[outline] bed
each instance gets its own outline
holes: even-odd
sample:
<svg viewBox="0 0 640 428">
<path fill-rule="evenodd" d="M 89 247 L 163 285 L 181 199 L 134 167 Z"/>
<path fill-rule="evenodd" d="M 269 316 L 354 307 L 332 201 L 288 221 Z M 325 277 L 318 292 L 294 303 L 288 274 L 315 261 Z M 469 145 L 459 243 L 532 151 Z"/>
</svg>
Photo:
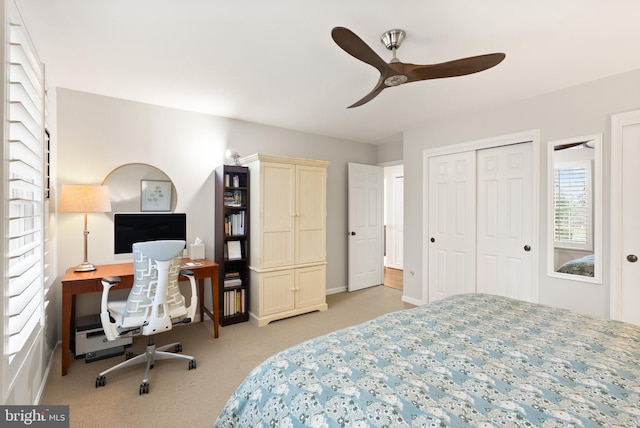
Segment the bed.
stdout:
<svg viewBox="0 0 640 428">
<path fill-rule="evenodd" d="M 640 327 L 616 321 L 599 319 L 556 308 L 486 294 L 465 294 L 450 297 L 424 306 L 387 314 L 370 321 L 301 343 L 271 357 L 252 371 L 232 395 L 215 422 L 215 427 L 298 426 L 376 426 L 399 427 L 456 426 L 585 426 L 640 426 Z"/>
<path fill-rule="evenodd" d="M 571 260 L 561 265 L 556 271 L 562 273 L 592 277 L 594 277 L 594 254 L 590 254 L 585 256 Z"/>
</svg>

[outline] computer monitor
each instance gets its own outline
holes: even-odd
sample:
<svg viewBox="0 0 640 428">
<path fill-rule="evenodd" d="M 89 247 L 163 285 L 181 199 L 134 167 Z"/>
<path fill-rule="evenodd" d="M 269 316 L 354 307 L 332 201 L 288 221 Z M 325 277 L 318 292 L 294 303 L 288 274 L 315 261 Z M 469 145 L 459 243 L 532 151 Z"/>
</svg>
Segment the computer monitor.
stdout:
<svg viewBox="0 0 640 428">
<path fill-rule="evenodd" d="M 119 254 L 132 253 L 132 243 L 156 240 L 186 240 L 186 213 L 114 213 L 114 253 Z"/>
</svg>

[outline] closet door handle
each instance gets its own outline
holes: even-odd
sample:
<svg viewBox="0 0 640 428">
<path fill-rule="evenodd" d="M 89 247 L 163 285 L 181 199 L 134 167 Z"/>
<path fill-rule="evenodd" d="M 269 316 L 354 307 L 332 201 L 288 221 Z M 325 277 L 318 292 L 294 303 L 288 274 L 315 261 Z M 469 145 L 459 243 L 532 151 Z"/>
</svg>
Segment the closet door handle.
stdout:
<svg viewBox="0 0 640 428">
<path fill-rule="evenodd" d="M 351 236 L 355 236 L 356 234 L 356 232 L 352 231 L 350 233 Z"/>
<path fill-rule="evenodd" d="M 638 261 L 638 257 L 636 255 L 632 254 L 631 254 L 626 257 L 626 258 L 628 262 L 634 263 Z"/>
<path fill-rule="evenodd" d="M 524 248 L 525 251 L 527 252 L 531 251 L 531 246 L 529 245 L 525 245 Z"/>
</svg>

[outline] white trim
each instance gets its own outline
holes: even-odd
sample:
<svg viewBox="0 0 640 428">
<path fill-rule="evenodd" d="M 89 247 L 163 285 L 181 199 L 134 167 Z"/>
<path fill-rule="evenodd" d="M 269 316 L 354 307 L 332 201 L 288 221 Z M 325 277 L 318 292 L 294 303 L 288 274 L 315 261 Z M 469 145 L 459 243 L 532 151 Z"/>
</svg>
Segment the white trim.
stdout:
<svg viewBox="0 0 640 428">
<path fill-rule="evenodd" d="M 417 299 L 403 295 L 401 300 L 406 303 L 411 304 L 415 306 L 420 306 L 424 304 L 428 303 L 428 301 L 423 299 L 424 300 Z"/>
<path fill-rule="evenodd" d="M 347 286 L 336 287 L 328 288 L 325 290 L 325 294 L 327 295 L 336 294 L 344 292 L 347 292 Z"/>
<path fill-rule="evenodd" d="M 610 229 L 610 274 L 609 278 L 610 290 L 610 318 L 616 320 L 620 320 L 621 316 L 621 308 L 622 286 L 621 281 L 622 247 L 622 232 L 621 228 L 622 214 L 622 134 L 624 126 L 640 124 L 640 110 L 612 115 L 611 122 L 611 161 L 610 166 L 611 174 Z"/>
<path fill-rule="evenodd" d="M 428 197 L 429 158 L 444 155 L 472 151 L 528 142 L 532 142 L 532 158 L 533 206 L 540 208 L 540 129 L 534 129 L 521 132 L 471 141 L 423 150 L 423 175 L 422 182 L 423 186 L 422 205 L 423 212 L 422 261 L 423 270 L 422 285 L 422 301 L 429 302 L 428 289 L 429 291 L 428 275 L 429 247 L 428 242 L 429 238 Z M 539 250 L 539 232 L 540 214 L 538 211 L 533 217 L 533 229 L 532 248 Z M 534 273 L 533 283 L 534 287 L 533 293 L 539 300 L 539 285 L 538 281 L 540 252 L 538 250 L 538 257 L 534 258 L 532 269 Z"/>
</svg>

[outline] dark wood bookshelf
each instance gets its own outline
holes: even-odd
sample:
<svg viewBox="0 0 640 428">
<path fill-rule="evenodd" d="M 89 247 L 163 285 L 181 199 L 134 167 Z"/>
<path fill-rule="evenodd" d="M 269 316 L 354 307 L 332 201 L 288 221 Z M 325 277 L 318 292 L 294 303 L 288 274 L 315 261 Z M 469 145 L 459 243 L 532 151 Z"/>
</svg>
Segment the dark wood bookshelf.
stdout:
<svg viewBox="0 0 640 428">
<path fill-rule="evenodd" d="M 245 167 L 232 165 L 219 165 L 215 171 L 215 261 L 219 266 L 219 316 L 220 325 L 224 326 L 249 321 L 250 286 L 249 263 L 250 210 L 249 199 L 249 169 Z"/>
</svg>

